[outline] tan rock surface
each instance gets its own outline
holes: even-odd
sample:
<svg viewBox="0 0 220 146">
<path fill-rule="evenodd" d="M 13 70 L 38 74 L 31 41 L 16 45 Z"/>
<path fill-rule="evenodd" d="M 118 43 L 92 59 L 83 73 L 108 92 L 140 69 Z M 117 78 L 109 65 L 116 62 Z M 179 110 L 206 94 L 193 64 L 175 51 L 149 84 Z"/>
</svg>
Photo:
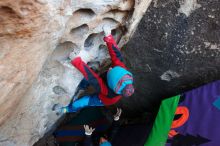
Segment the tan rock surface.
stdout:
<svg viewBox="0 0 220 146">
<path fill-rule="evenodd" d="M 0 146 L 22 146 L 31 145 L 44 135 L 52 126 L 58 118 L 51 110 L 52 106 L 56 103 L 68 104 L 70 98 L 73 94 L 77 85 L 82 78 L 81 74 L 69 64 L 68 54 L 73 51 L 81 56 L 85 62 L 93 61 L 97 61 L 101 62 L 108 57 L 107 52 L 104 46 L 102 29 L 103 25 L 110 25 L 117 40 L 120 41 L 120 46 L 125 44 L 133 33 L 136 27 L 150 3 L 152 0 L 96 0 L 98 1 L 85 0 L 0 0 L 0 100 Z"/>
</svg>

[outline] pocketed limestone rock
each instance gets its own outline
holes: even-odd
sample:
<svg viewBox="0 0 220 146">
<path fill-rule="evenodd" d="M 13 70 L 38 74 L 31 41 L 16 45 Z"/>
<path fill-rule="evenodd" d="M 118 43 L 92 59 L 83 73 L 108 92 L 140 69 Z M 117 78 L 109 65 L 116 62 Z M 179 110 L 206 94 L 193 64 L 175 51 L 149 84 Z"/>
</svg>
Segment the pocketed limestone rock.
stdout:
<svg viewBox="0 0 220 146">
<path fill-rule="evenodd" d="M 74 52 L 84 58 L 86 62 L 98 61 L 101 63 L 108 58 L 107 51 L 103 46 L 105 44 L 102 39 L 103 37 L 102 25 L 110 25 L 111 29 L 115 31 L 114 35 L 120 46 L 124 45 L 129 39 L 146 10 L 152 0 L 99 0 L 95 1 L 87 0 L 61 0 L 57 1 L 51 0 L 5 0 L 0 2 L 0 96 L 0 145 L 5 146 L 30 146 L 51 129 L 54 124 L 59 118 L 51 109 L 54 104 L 59 103 L 67 106 L 74 92 L 77 85 L 82 78 L 82 76 L 75 68 L 71 66 L 68 56 L 70 52 Z"/>
</svg>

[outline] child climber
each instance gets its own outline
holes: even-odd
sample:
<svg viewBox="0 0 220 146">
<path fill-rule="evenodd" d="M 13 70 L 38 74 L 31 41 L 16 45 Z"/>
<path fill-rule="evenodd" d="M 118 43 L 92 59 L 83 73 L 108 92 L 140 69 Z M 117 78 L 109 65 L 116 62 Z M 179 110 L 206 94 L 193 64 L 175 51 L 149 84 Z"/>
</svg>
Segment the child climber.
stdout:
<svg viewBox="0 0 220 146">
<path fill-rule="evenodd" d="M 111 30 L 108 26 L 104 26 L 103 28 L 104 32 L 105 35 L 104 40 L 107 44 L 108 50 L 111 57 L 112 64 L 112 68 L 110 68 L 106 74 L 107 77 L 102 78 L 91 69 L 89 67 L 86 63 L 85 64 L 81 58 L 82 57 L 75 57 L 74 59 L 70 53 L 71 64 L 79 70 L 83 75 L 86 81 L 96 89 L 97 94 L 86 96 L 81 97 L 81 98 L 76 100 L 68 106 L 60 108 L 60 110 L 56 112 L 61 113 L 76 112 L 85 107 L 92 106 L 103 106 L 115 104 L 117 102 L 123 97 L 127 97 L 131 96 L 134 92 L 133 81 L 133 76 L 127 69 L 125 65 L 122 61 L 122 56 L 118 47 L 112 35 L 111 34 Z M 104 80 L 104 78 L 107 78 L 107 81 Z"/>
</svg>

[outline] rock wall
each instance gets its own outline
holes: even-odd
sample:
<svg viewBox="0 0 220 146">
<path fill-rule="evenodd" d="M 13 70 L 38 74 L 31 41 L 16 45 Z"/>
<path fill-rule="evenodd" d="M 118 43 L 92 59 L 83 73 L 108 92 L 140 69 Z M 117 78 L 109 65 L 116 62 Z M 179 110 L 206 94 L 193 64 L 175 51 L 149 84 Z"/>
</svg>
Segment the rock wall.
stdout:
<svg viewBox="0 0 220 146">
<path fill-rule="evenodd" d="M 220 8 L 220 0 L 154 0 L 146 12 L 132 38 L 125 47 L 124 51 L 124 55 L 126 58 L 126 62 L 135 76 L 136 91 L 133 97 L 128 100 L 123 100 L 120 104 L 131 113 L 141 113 L 144 111 L 155 111 L 157 106 L 162 99 L 178 94 L 212 81 L 220 79 Z"/>
<path fill-rule="evenodd" d="M 95 1 L 87 0 L 2 0 L 0 3 L 0 44 L 1 48 L 0 53 L 0 146 L 30 146 L 45 134 L 52 126 L 58 118 L 51 110 L 52 106 L 57 103 L 68 104 L 70 98 L 73 94 L 77 85 L 83 76 L 69 64 L 68 55 L 71 52 L 81 56 L 85 62 L 91 62 L 95 61 L 101 63 L 108 57 L 106 49 L 102 40 L 103 36 L 102 29 L 103 25 L 110 25 L 115 37 L 121 46 L 125 44 L 129 39 L 146 10 L 152 0 L 99 0 Z"/>
</svg>

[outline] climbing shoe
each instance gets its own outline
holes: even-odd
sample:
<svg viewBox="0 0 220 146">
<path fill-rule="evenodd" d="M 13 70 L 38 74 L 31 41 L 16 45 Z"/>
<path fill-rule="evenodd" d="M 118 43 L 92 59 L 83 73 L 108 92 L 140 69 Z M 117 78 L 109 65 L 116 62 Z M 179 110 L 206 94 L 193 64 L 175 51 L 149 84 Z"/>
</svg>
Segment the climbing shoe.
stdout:
<svg viewBox="0 0 220 146">
<path fill-rule="evenodd" d="M 68 109 L 65 107 L 63 107 L 59 104 L 55 104 L 52 109 L 55 113 L 56 111 L 56 115 L 60 115 L 64 114 L 68 112 Z"/>
</svg>

